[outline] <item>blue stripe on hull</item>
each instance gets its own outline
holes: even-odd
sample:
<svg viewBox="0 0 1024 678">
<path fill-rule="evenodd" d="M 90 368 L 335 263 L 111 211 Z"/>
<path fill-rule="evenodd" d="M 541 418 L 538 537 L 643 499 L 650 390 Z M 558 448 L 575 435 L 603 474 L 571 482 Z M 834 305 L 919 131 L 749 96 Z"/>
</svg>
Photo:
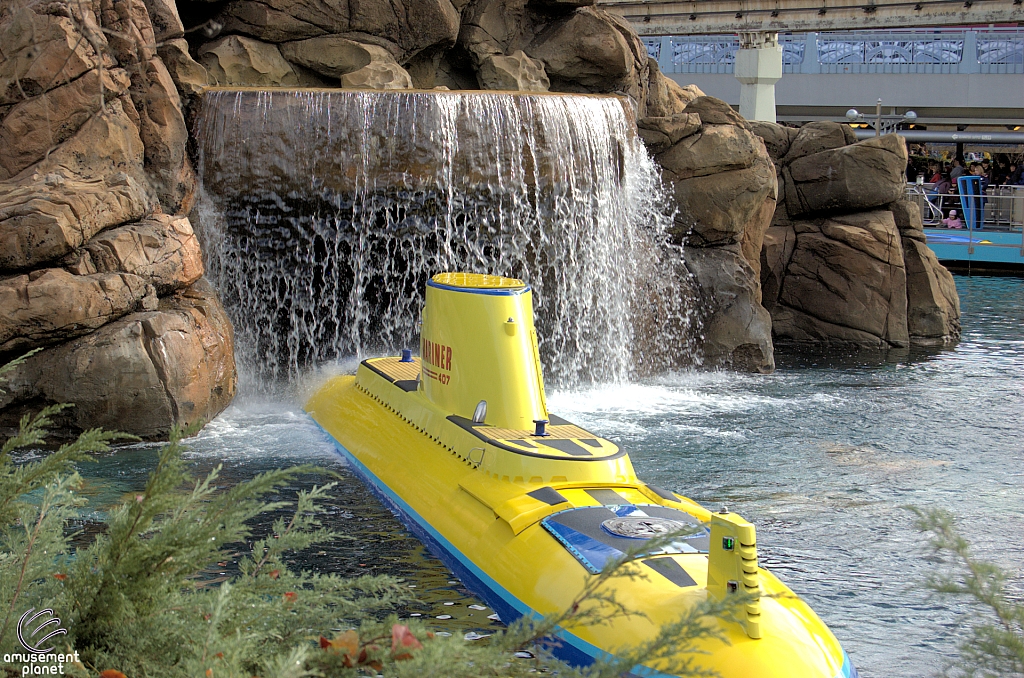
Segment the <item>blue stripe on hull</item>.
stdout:
<svg viewBox="0 0 1024 678">
<path fill-rule="evenodd" d="M 355 473 L 370 490 L 428 549 L 431 553 L 445 564 L 473 594 L 488 604 L 499 616 L 504 623 L 508 624 L 527 614 L 534 619 L 542 616 L 511 594 L 464 556 L 458 550 L 379 479 L 359 460 L 317 422 L 315 422 L 350 464 Z M 592 664 L 597 656 L 608 656 L 595 646 L 564 631 L 560 631 L 551 652 L 559 659 L 574 666 L 586 666 Z M 650 678 L 673 678 L 667 674 L 637 664 L 627 676 Z M 858 678 L 858 673 L 844 650 L 843 666 L 835 678 Z"/>
</svg>

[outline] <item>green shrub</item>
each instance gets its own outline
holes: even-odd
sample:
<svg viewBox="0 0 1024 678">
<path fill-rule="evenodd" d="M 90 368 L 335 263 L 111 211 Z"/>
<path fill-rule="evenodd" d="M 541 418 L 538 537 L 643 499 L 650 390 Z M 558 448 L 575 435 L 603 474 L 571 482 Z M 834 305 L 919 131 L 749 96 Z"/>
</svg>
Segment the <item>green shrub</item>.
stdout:
<svg viewBox="0 0 1024 678">
<path fill-rule="evenodd" d="M 348 577 L 290 569 L 283 556 L 339 536 L 325 530 L 317 518 L 319 501 L 331 491 L 333 483 L 301 492 L 293 503 L 263 499 L 311 467 L 299 467 L 269 472 L 228 488 L 217 486 L 219 466 L 203 478 L 192 478 L 182 457 L 181 438 L 192 431 L 174 431 L 143 491 L 112 509 L 105 529 L 90 545 L 73 551 L 68 526 L 84 502 L 75 492 L 82 482 L 73 465 L 110 449 L 111 442 L 127 436 L 93 429 L 41 459 L 14 461 L 12 452 L 39 448 L 58 405 L 22 420 L 19 433 L 3 445 L 0 458 L 0 653 L 20 652 L 15 632 L 24 610 L 52 608 L 69 633 L 54 638 L 57 653 L 78 653 L 79 663 L 64 665 L 65 674 L 108 678 L 122 674 L 133 678 L 190 676 L 216 678 L 385 675 L 392 676 L 523 676 L 544 666 L 565 676 L 613 677 L 642 661 L 673 658 L 678 675 L 714 675 L 701 668 L 695 642 L 719 635 L 709 618 L 738 608 L 712 602 L 690 610 L 648 645 L 579 671 L 559 664 L 549 656 L 547 641 L 561 626 L 582 623 L 600 624 L 623 615 L 640 615 L 607 594 L 604 585 L 611 577 L 642 577 L 632 555 L 594 578 L 567 612 L 538 620 L 522 619 L 482 643 L 432 636 L 419 622 L 400 622 L 392 611 L 409 600 L 409 590 L 388 576 Z M 248 523 L 261 514 L 291 506 L 290 519 L 275 520 L 270 535 L 253 541 Z M 225 581 L 211 582 L 203 571 L 235 556 L 240 571 Z M 513 652 L 529 648 L 535 659 L 514 659 Z"/>
<path fill-rule="evenodd" d="M 1015 601 L 1007 594 L 1006 583 L 1010 575 L 995 564 L 978 560 L 971 552 L 969 543 L 956 530 L 954 517 L 949 511 L 912 509 L 918 516 L 916 525 L 921 531 L 929 533 L 932 551 L 950 566 L 945 572 L 934 572 L 927 580 L 928 587 L 937 593 L 964 597 L 973 603 L 971 626 L 966 636 L 958 643 L 959 657 L 946 668 L 945 675 L 962 677 L 1009 678 L 1024 678 L 1024 606 L 1018 597 Z"/>
</svg>

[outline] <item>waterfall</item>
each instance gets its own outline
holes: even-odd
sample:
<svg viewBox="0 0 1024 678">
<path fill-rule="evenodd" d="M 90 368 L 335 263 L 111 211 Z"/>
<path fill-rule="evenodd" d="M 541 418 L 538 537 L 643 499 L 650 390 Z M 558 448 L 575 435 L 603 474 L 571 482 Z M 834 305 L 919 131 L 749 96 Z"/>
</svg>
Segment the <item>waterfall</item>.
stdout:
<svg viewBox="0 0 1024 678">
<path fill-rule="evenodd" d="M 427 277 L 444 270 L 467 270 L 522 278 L 533 287 L 538 333 L 546 380 L 554 385 L 621 381 L 659 367 L 688 349 L 690 315 L 680 290 L 685 272 L 663 235 L 671 219 L 657 169 L 638 138 L 623 101 L 613 97 L 479 92 L 391 92 L 330 90 L 212 90 L 205 94 L 197 120 L 200 190 L 198 221 L 209 277 L 217 287 L 236 327 L 236 352 L 243 381 L 262 389 L 295 376 L 310 366 L 350 355 L 363 356 L 418 345 L 418 321 Z"/>
</svg>

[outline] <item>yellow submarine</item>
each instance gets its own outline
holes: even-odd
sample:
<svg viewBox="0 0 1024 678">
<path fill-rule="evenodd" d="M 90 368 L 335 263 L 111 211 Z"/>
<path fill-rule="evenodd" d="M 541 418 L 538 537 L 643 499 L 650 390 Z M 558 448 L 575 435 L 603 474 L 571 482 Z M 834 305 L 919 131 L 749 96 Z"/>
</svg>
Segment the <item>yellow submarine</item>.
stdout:
<svg viewBox="0 0 1024 678">
<path fill-rule="evenodd" d="M 365 359 L 354 376 L 334 377 L 314 394 L 305 407 L 362 479 L 465 584 L 508 623 L 524 614 L 535 617 L 567 610 L 592 574 L 652 536 L 669 531 L 682 536 L 669 547 L 640 561 L 648 577 L 610 579 L 618 599 L 645 613 L 647 618 L 618 618 L 610 624 L 561 628 L 556 656 L 581 666 L 652 639 L 662 625 L 676 621 L 681 610 L 711 596 L 721 599 L 739 590 L 749 593 L 736 621 L 718 621 L 727 643 L 711 638 L 699 646 L 698 661 L 725 678 L 852 678 L 858 674 L 837 639 L 811 609 L 772 574 L 758 566 L 755 527 L 734 513 L 709 511 L 690 499 L 638 480 L 628 455 L 614 444 L 547 411 L 529 286 L 516 279 L 472 273 L 441 273 L 427 282 L 419 358 L 406 349 L 401 356 Z M 665 676 L 656 665 L 633 667 L 633 675 Z"/>
</svg>

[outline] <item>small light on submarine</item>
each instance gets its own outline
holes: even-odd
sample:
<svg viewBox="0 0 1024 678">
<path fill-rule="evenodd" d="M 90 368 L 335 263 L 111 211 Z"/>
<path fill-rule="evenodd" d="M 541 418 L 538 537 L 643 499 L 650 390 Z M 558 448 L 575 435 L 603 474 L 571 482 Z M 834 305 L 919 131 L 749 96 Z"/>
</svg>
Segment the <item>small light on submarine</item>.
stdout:
<svg viewBox="0 0 1024 678">
<path fill-rule="evenodd" d="M 476 407 L 473 416 L 472 421 L 479 424 L 485 422 L 487 410 L 487 404 L 486 400 L 480 400 Z"/>
</svg>

